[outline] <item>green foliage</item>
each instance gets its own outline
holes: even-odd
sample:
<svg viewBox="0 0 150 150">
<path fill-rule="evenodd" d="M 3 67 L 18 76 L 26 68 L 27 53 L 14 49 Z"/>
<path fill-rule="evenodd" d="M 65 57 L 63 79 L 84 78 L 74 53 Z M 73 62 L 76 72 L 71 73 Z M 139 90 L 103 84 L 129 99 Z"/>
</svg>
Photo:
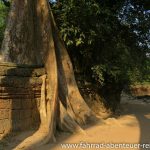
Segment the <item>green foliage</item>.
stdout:
<svg viewBox="0 0 150 150">
<path fill-rule="evenodd" d="M 0 0 L 0 46 L 1 48 L 2 39 L 3 41 L 3 36 L 6 24 L 6 18 L 8 13 L 8 9 Z"/>
<path fill-rule="evenodd" d="M 107 71 L 106 70 L 105 66 L 103 65 L 99 65 L 95 66 L 91 68 L 93 72 L 93 78 L 97 81 L 102 85 L 104 84 L 104 77 L 103 72 Z"/>
<path fill-rule="evenodd" d="M 150 69 L 146 64 L 146 55 L 149 50 L 148 46 L 145 44 L 146 40 L 145 36 L 148 32 L 148 28 L 146 28 L 148 24 L 148 20 L 146 15 L 144 15 L 144 10 L 142 6 L 137 8 L 135 3 L 131 3 L 135 5 L 132 11 L 123 11 L 128 10 L 130 2 L 125 0 L 113 1 L 108 0 L 104 1 L 90 0 L 59 0 L 59 3 L 53 4 L 53 10 L 57 24 L 60 30 L 61 35 L 68 49 L 74 64 L 74 66 L 78 66 L 79 69 L 83 71 L 84 74 L 90 73 L 94 80 L 103 85 L 107 82 L 125 83 L 143 79 L 147 77 L 145 77 L 146 71 Z M 135 23 L 137 16 L 140 23 L 140 25 Z M 143 32 L 143 36 L 140 35 L 141 31 Z M 143 13 L 139 15 L 140 10 Z M 142 43 L 142 45 L 138 43 Z"/>
<path fill-rule="evenodd" d="M 143 74 L 143 78 L 142 82 L 145 82 L 150 84 L 150 57 L 149 57 L 145 60 L 145 64 L 147 64 L 143 66 L 143 71 L 144 69 Z"/>
<path fill-rule="evenodd" d="M 133 70 L 129 71 L 128 70 L 128 74 L 130 79 L 131 84 L 134 84 L 138 82 L 142 82 L 142 74 L 139 70 L 138 68 L 134 68 Z"/>
</svg>

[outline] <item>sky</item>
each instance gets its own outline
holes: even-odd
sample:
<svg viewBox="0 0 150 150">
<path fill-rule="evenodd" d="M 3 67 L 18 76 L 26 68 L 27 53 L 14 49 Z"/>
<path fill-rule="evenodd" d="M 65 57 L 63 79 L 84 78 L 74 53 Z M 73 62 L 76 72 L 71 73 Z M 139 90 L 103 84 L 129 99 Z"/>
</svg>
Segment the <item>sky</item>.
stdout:
<svg viewBox="0 0 150 150">
<path fill-rule="evenodd" d="M 50 0 L 48 1 L 55 2 L 56 2 L 56 0 Z"/>
</svg>

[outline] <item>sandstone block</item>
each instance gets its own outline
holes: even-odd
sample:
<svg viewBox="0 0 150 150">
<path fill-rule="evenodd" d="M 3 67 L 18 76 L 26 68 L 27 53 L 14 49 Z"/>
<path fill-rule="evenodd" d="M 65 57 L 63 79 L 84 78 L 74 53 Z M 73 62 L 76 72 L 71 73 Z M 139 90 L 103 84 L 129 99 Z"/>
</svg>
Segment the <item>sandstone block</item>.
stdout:
<svg viewBox="0 0 150 150">
<path fill-rule="evenodd" d="M 21 109 L 21 100 L 19 99 L 12 99 L 11 101 L 12 105 L 12 109 Z"/>
<path fill-rule="evenodd" d="M 11 113 L 11 120 L 18 121 L 19 121 L 21 117 L 20 116 L 20 110 L 12 110 Z"/>
<path fill-rule="evenodd" d="M 22 109 L 31 109 L 32 107 L 32 101 L 30 97 L 29 99 L 21 100 L 22 105 Z"/>
<path fill-rule="evenodd" d="M 9 119 L 10 117 L 10 111 L 6 109 L 0 109 L 0 120 L 3 119 Z"/>
<path fill-rule="evenodd" d="M 20 120 L 24 120 L 28 118 L 31 118 L 31 109 L 26 109 L 24 110 L 20 110 Z"/>
<path fill-rule="evenodd" d="M 2 99 L 2 96 L 0 99 L 0 109 L 10 109 L 11 108 L 11 104 L 9 99 Z"/>
</svg>

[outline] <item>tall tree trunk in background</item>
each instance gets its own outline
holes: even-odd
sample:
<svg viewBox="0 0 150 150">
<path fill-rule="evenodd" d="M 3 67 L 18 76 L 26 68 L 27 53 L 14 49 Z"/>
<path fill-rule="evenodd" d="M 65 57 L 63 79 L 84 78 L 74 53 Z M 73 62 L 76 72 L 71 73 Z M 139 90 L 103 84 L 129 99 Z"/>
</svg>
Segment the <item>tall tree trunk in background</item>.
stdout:
<svg viewBox="0 0 150 150">
<path fill-rule="evenodd" d="M 1 56 L 3 62 L 11 62 L 19 64 L 25 64 L 44 65 L 47 73 L 47 77 L 43 76 L 43 84 L 41 92 L 41 104 L 40 108 L 41 124 L 40 128 L 44 128 L 46 130 L 45 137 L 45 142 L 52 140 L 54 140 L 56 128 L 56 126 L 62 130 L 74 132 L 74 129 L 81 130 L 80 126 L 88 122 L 88 121 L 95 120 L 95 116 L 84 101 L 78 89 L 75 79 L 71 62 L 69 56 L 65 47 L 63 43 L 60 38 L 53 16 L 52 12 L 50 9 L 48 1 L 44 0 L 13 0 L 9 16 L 8 21 L 1 50 Z"/>
</svg>

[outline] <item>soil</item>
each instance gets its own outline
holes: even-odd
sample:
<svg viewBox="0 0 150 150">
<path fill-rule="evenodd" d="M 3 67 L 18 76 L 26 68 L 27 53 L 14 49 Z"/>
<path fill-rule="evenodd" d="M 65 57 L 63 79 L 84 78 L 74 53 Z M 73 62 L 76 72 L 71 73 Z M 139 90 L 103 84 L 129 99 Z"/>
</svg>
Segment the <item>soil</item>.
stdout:
<svg viewBox="0 0 150 150">
<path fill-rule="evenodd" d="M 0 150 L 57 150 L 66 149 L 61 147 L 62 145 L 60 144 L 69 143 L 74 143 L 78 144 L 82 142 L 83 143 L 96 143 L 107 144 L 116 143 L 123 144 L 128 143 L 132 144 L 141 143 L 141 144 L 150 143 L 150 133 L 149 135 L 150 127 L 150 103 L 149 99 L 137 99 L 124 95 L 122 99 L 122 102 L 120 108 L 120 113 L 119 115 L 110 117 L 106 119 L 101 119 L 95 124 L 91 124 L 89 125 L 84 127 L 85 131 L 85 133 L 70 134 L 70 133 L 59 132 L 57 135 L 56 142 L 40 146 L 38 142 L 42 139 L 44 131 L 34 132 L 36 131 L 31 131 L 20 133 L 16 135 L 11 136 L 10 140 L 9 138 L 8 138 L 2 141 L 1 142 Z M 84 145 L 84 147 L 72 148 L 65 148 L 70 150 L 73 149 L 88 149 L 87 145 Z M 147 148 L 145 148 L 139 147 L 141 148 L 120 148 L 120 150 L 125 149 L 132 149 L 136 150 L 138 149 L 143 150 Z M 93 149 L 97 149 L 95 148 L 90 148 Z M 105 148 L 100 148 L 103 149 L 107 149 Z"/>
</svg>

